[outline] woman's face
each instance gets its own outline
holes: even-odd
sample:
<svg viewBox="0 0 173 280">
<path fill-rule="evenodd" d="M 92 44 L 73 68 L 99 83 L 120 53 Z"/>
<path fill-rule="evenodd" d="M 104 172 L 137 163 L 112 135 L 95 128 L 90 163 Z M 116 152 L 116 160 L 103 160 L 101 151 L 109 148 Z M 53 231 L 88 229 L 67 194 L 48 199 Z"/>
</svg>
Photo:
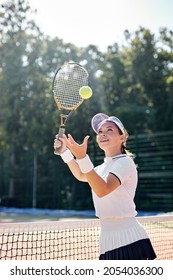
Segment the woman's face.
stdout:
<svg viewBox="0 0 173 280">
<path fill-rule="evenodd" d="M 108 151 L 113 155 L 117 153 L 121 153 L 121 150 L 122 144 L 124 141 L 124 135 L 120 135 L 120 133 L 118 128 L 114 123 L 109 121 L 110 122 L 105 122 L 99 129 L 97 136 L 97 142 L 100 148 L 104 150 L 105 152 Z"/>
</svg>

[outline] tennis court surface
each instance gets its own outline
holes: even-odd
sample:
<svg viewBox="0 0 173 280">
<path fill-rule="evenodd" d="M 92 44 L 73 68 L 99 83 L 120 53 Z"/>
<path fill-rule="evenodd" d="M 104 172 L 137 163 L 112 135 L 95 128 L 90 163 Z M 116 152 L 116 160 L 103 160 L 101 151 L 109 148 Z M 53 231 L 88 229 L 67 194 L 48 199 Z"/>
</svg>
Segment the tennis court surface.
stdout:
<svg viewBox="0 0 173 280">
<path fill-rule="evenodd" d="M 99 220 L 95 219 L 86 219 L 82 220 L 60 221 L 26 223 L 0 223 L 0 260 L 76 260 L 97 260 L 99 255 L 99 230 L 100 232 Z M 164 216 L 158 216 L 138 217 L 139 222 L 141 222 L 147 231 L 159 260 L 173 260 L 173 215 L 166 215 Z"/>
</svg>

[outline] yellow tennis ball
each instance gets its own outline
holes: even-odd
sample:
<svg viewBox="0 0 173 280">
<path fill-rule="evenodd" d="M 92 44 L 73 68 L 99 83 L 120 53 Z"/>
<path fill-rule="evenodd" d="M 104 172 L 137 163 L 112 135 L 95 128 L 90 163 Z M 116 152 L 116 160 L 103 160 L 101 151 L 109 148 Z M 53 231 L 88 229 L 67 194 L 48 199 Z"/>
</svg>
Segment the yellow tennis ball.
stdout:
<svg viewBox="0 0 173 280">
<path fill-rule="evenodd" d="M 80 96 L 84 99 L 89 99 L 92 95 L 92 89 L 88 86 L 84 86 L 80 88 L 79 92 Z"/>
</svg>

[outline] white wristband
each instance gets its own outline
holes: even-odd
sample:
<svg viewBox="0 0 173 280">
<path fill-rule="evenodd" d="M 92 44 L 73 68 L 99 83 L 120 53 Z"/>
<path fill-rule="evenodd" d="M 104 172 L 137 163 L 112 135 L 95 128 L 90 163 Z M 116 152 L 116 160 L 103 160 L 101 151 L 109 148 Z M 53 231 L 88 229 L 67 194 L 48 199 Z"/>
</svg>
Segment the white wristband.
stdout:
<svg viewBox="0 0 173 280">
<path fill-rule="evenodd" d="M 87 173 L 91 171 L 94 167 L 94 166 L 90 159 L 88 155 L 87 154 L 84 158 L 80 159 L 76 159 L 77 162 L 79 166 L 82 173 Z"/>
<path fill-rule="evenodd" d="M 74 157 L 69 149 L 67 148 L 64 152 L 60 154 L 61 157 L 65 163 L 69 163 Z"/>
</svg>

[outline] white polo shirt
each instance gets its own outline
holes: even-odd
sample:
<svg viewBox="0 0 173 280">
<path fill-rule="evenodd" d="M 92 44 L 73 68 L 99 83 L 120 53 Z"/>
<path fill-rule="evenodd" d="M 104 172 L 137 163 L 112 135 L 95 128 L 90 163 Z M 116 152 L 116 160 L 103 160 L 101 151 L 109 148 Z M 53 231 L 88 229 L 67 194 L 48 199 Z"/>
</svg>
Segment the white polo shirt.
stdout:
<svg viewBox="0 0 173 280">
<path fill-rule="evenodd" d="M 117 217 L 134 217 L 137 213 L 135 209 L 136 207 L 134 202 L 134 198 L 137 185 L 137 172 L 135 164 L 132 158 L 124 154 L 118 155 L 119 156 L 105 158 L 104 163 L 96 167 L 95 170 L 103 179 L 107 179 L 106 178 L 110 172 L 120 179 L 121 185 L 106 196 L 99 198 L 96 194 L 92 189 L 93 202 L 95 208 L 96 216 L 102 219 L 106 218 Z"/>
</svg>

